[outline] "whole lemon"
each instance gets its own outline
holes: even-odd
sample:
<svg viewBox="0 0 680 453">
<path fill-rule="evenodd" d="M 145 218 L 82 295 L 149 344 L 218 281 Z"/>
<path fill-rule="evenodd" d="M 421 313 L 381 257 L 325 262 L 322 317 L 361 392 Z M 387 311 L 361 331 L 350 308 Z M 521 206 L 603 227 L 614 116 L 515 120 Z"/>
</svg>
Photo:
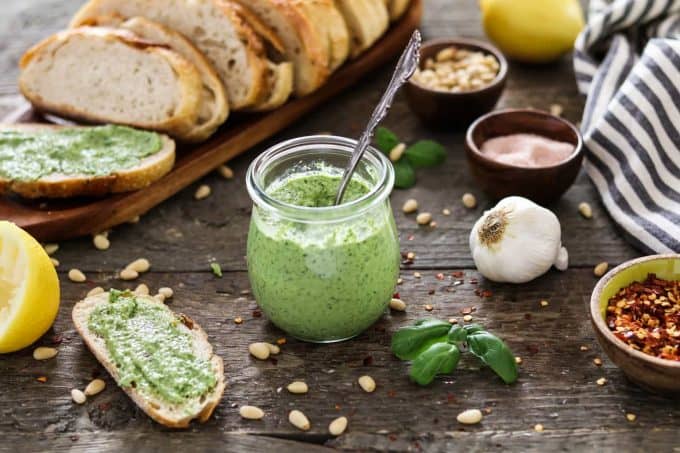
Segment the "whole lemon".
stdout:
<svg viewBox="0 0 680 453">
<path fill-rule="evenodd" d="M 533 63 L 543 63 L 553 61 L 572 49 L 575 40 L 584 25 L 583 11 L 578 0 L 479 0 L 482 13 L 483 26 L 488 37 L 509 57 L 519 61 Z"/>
</svg>

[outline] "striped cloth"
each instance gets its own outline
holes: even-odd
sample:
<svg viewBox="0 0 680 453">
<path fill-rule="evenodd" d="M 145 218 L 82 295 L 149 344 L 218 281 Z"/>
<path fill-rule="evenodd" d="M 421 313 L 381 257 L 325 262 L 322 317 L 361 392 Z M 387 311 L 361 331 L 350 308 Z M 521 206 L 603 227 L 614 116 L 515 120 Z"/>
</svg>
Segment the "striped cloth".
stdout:
<svg viewBox="0 0 680 453">
<path fill-rule="evenodd" d="M 587 149 L 585 167 L 612 218 L 620 225 L 635 246 L 647 252 L 666 253 L 680 251 L 680 0 L 591 0 L 588 24 L 575 42 L 574 65 L 579 91 L 587 97 L 581 128 Z"/>
</svg>

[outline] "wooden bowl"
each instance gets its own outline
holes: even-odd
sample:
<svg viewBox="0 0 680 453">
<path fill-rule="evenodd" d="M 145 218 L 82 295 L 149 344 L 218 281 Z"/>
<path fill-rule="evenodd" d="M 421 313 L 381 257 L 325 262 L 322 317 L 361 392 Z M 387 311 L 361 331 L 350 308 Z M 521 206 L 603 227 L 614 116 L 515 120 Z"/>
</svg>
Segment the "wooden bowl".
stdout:
<svg viewBox="0 0 680 453">
<path fill-rule="evenodd" d="M 676 396 L 680 396 L 680 362 L 655 357 L 633 349 L 615 336 L 606 324 L 605 310 L 609 299 L 621 289 L 634 281 L 643 281 L 649 273 L 654 273 L 660 278 L 671 280 L 680 279 L 680 254 L 669 254 L 667 255 L 654 255 L 632 260 L 618 266 L 605 275 L 597 284 L 592 294 L 590 304 L 590 315 L 593 327 L 600 345 L 612 362 L 620 368 L 632 382 L 647 390 L 657 393 Z"/>
<path fill-rule="evenodd" d="M 492 55 L 499 61 L 499 70 L 495 79 L 478 89 L 455 93 L 447 91 L 432 89 L 410 80 L 405 87 L 405 94 L 411 110 L 429 127 L 453 129 L 463 129 L 479 116 L 493 109 L 501 95 L 505 85 L 508 69 L 508 64 L 502 53 L 493 45 L 477 40 L 461 38 L 445 38 L 427 41 L 421 46 L 420 57 L 420 64 L 423 69 L 426 59 L 434 56 L 442 49 L 453 46 Z"/>
<path fill-rule="evenodd" d="M 541 204 L 547 204 L 561 197 L 568 188 L 572 185 L 580 170 L 583 157 L 583 144 L 581 134 L 575 126 L 566 120 L 542 111 L 530 109 L 506 109 L 489 113 L 476 120 L 468 129 L 466 136 L 466 152 L 470 169 L 482 189 L 492 198 L 498 199 L 513 195 L 523 196 Z M 574 144 L 574 152 L 566 159 L 552 166 L 534 167 L 522 167 L 500 162 L 487 157 L 480 151 L 482 145 L 487 139 L 517 133 L 529 133 L 564 142 Z"/>
</svg>

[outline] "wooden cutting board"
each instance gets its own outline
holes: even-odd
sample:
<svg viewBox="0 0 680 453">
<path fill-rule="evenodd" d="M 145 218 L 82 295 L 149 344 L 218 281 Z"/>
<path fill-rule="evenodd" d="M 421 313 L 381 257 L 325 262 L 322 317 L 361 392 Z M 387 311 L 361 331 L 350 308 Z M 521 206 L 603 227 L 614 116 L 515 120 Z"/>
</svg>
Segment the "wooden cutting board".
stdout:
<svg viewBox="0 0 680 453">
<path fill-rule="evenodd" d="M 414 29 L 418 27 L 422 13 L 422 0 L 413 0 L 409 9 L 401 20 L 393 25 L 375 45 L 359 58 L 344 65 L 317 92 L 303 98 L 293 99 L 277 110 L 259 115 L 238 118 L 232 117 L 207 141 L 199 145 L 182 146 L 178 148 L 176 165 L 171 172 L 145 189 L 96 199 L 44 200 L 30 201 L 12 197 L 0 197 L 0 219 L 9 219 L 41 241 L 55 241 L 100 232 L 125 222 L 144 213 L 224 163 L 278 132 L 361 79 L 365 75 L 389 62 L 402 51 Z M 27 122 L 46 121 L 28 107 L 21 112 L 13 114 L 14 122 Z"/>
</svg>

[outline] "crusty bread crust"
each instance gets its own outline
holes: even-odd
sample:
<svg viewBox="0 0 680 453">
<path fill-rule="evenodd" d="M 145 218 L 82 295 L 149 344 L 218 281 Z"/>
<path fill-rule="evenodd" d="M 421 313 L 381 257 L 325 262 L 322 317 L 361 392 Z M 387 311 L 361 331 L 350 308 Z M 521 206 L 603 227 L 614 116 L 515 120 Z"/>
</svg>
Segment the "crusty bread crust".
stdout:
<svg viewBox="0 0 680 453">
<path fill-rule="evenodd" d="M 169 404 L 164 401 L 155 399 L 141 394 L 133 387 L 121 387 L 136 404 L 150 417 L 157 422 L 171 428 L 187 428 L 192 420 L 197 419 L 201 422 L 207 421 L 220 401 L 226 386 L 222 359 L 214 353 L 212 347 L 204 330 L 190 318 L 180 313 L 179 317 L 182 321 L 179 327 L 185 329 L 193 338 L 194 352 L 211 363 L 218 382 L 208 395 L 203 395 L 197 402 L 198 409 L 187 413 L 184 407 Z M 119 378 L 117 367 L 110 358 L 104 340 L 89 330 L 88 325 L 89 316 L 97 306 L 108 303 L 110 293 L 106 292 L 82 300 L 75 305 L 72 312 L 72 318 L 76 329 L 87 346 L 97 359 L 106 369 L 117 383 Z M 168 307 L 149 296 L 136 296 L 163 307 L 167 310 L 171 311 Z"/>
<path fill-rule="evenodd" d="M 248 110 L 254 112 L 267 111 L 272 110 L 284 104 L 289 98 L 293 90 L 294 84 L 294 72 L 293 63 L 289 62 L 285 62 L 277 64 L 270 63 L 269 90 L 269 94 L 268 98 Z"/>
<path fill-rule="evenodd" d="M 79 196 L 101 196 L 109 194 L 136 190 L 146 187 L 171 171 L 175 160 L 175 142 L 167 136 L 161 134 L 162 146 L 160 151 L 144 159 L 135 168 L 123 170 L 110 175 L 101 176 L 81 175 L 51 175 L 35 181 L 23 181 L 0 179 L 0 194 L 11 192 L 26 198 L 65 198 Z M 69 126 L 26 124 L 0 124 L 0 131 L 14 130 L 25 131 L 44 131 L 55 130 Z"/>
<path fill-rule="evenodd" d="M 390 20 L 393 22 L 401 18 L 401 17 L 407 9 L 410 3 L 410 0 L 389 0 L 388 4 L 388 8 L 390 16 Z"/>
<path fill-rule="evenodd" d="M 329 59 L 327 64 L 330 71 L 337 69 L 347 58 L 349 54 L 350 43 L 349 32 L 344 19 L 337 8 L 333 0 L 294 0 L 304 12 L 317 29 L 319 36 L 326 41 Z"/>
</svg>

